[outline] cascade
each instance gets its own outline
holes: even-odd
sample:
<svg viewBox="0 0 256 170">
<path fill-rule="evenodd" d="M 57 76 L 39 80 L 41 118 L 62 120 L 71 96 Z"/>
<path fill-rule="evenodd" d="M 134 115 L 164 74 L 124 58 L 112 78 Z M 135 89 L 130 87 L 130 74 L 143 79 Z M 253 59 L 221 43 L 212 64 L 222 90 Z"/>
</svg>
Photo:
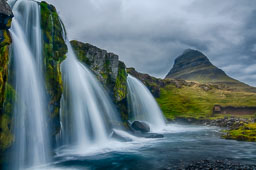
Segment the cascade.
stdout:
<svg viewBox="0 0 256 170">
<path fill-rule="evenodd" d="M 120 120 L 114 107 L 109 97 L 92 72 L 76 58 L 76 56 L 68 40 L 65 41 L 68 47 L 67 59 L 61 64 L 61 69 L 63 80 L 64 90 L 64 94 L 62 100 L 61 108 L 62 112 L 61 116 L 62 132 L 62 140 L 64 145 L 69 145 L 77 151 L 85 151 L 89 146 L 97 144 L 98 145 L 106 143 L 109 139 L 109 135 L 114 127 L 120 128 Z"/>
<path fill-rule="evenodd" d="M 133 121 L 137 120 L 147 122 L 150 126 L 150 127 L 153 131 L 157 131 L 162 129 L 164 128 L 166 124 L 162 112 L 159 107 L 154 98 L 150 92 L 144 84 L 134 77 L 130 75 L 129 74 L 127 78 L 128 92 L 129 110 L 130 116 L 130 120 Z"/>
<path fill-rule="evenodd" d="M 13 61 L 13 67 L 15 74 L 16 100 L 14 111 L 14 130 L 15 138 L 13 160 L 13 169 L 20 169 L 37 166 L 46 163 L 50 160 L 49 147 L 49 142 L 48 129 L 46 119 L 47 112 L 45 92 L 43 85 L 44 85 L 42 67 L 42 43 L 41 38 L 40 15 L 40 7 L 37 2 L 28 0 L 17 0 L 13 5 L 14 18 L 12 22 L 11 30 L 10 30 L 13 42 L 11 52 L 11 58 Z"/>
</svg>

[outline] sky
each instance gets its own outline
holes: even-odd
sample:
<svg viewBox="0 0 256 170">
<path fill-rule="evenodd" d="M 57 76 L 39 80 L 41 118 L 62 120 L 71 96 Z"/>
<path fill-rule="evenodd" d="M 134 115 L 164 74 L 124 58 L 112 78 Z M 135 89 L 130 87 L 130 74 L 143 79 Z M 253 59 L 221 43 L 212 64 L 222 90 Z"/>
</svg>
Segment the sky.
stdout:
<svg viewBox="0 0 256 170">
<path fill-rule="evenodd" d="M 70 40 L 77 40 L 90 43 L 108 51 L 119 55 L 120 60 L 124 61 L 127 67 L 134 67 L 138 71 L 152 75 L 163 79 L 172 67 L 175 59 L 186 49 L 190 48 L 200 50 L 210 59 L 213 64 L 222 69 L 230 76 L 253 86 L 256 86 L 256 0 L 149 0 L 47 0 L 47 2 L 55 5 L 59 14 L 65 25 Z"/>
</svg>

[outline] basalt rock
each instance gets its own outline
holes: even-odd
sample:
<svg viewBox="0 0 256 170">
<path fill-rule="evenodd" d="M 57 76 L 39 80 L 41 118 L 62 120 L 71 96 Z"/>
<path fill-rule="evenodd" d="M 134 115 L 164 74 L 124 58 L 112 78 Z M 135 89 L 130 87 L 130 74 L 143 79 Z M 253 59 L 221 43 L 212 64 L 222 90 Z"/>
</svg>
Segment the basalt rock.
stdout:
<svg viewBox="0 0 256 170">
<path fill-rule="evenodd" d="M 150 127 L 147 123 L 139 121 L 135 121 L 131 124 L 131 128 L 135 130 L 135 131 L 139 131 L 143 133 L 151 132 L 150 131 Z"/>
</svg>

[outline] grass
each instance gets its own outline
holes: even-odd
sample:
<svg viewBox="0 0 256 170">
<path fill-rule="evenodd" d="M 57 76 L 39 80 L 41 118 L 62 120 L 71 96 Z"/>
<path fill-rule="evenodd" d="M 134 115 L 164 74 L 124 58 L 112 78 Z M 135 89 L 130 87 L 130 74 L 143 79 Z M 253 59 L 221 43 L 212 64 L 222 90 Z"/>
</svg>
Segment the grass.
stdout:
<svg viewBox="0 0 256 170">
<path fill-rule="evenodd" d="M 213 88 L 208 91 L 206 91 L 199 87 L 199 84 L 196 84 L 192 86 L 182 86 L 182 88 L 177 88 L 173 85 L 169 85 L 160 89 L 160 97 L 156 99 L 162 110 L 166 118 L 172 119 L 178 117 L 182 117 L 189 118 L 189 117 L 198 119 L 201 118 L 210 118 L 212 115 L 212 110 L 214 105 L 231 106 L 256 106 L 256 93 L 249 92 L 235 91 L 231 91 Z M 218 116 L 223 116 L 222 114 Z"/>
</svg>

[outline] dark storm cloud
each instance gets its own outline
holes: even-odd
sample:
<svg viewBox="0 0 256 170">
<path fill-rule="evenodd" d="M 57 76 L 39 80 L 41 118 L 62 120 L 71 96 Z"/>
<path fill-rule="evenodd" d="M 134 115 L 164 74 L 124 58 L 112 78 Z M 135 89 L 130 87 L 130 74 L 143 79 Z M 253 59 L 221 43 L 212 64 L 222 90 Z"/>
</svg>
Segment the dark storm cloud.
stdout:
<svg viewBox="0 0 256 170">
<path fill-rule="evenodd" d="M 256 1 L 252 0 L 157 0 L 48 0 L 48 2 L 55 4 L 67 28 L 70 39 L 75 39 L 91 43 L 119 55 L 122 60 L 129 66 L 135 67 L 138 71 L 145 72 L 163 78 L 172 66 L 175 58 L 182 53 L 185 48 L 194 48 L 200 50 L 206 54 L 214 64 L 226 71 L 230 76 L 250 84 L 256 86 L 256 28 Z"/>
</svg>

